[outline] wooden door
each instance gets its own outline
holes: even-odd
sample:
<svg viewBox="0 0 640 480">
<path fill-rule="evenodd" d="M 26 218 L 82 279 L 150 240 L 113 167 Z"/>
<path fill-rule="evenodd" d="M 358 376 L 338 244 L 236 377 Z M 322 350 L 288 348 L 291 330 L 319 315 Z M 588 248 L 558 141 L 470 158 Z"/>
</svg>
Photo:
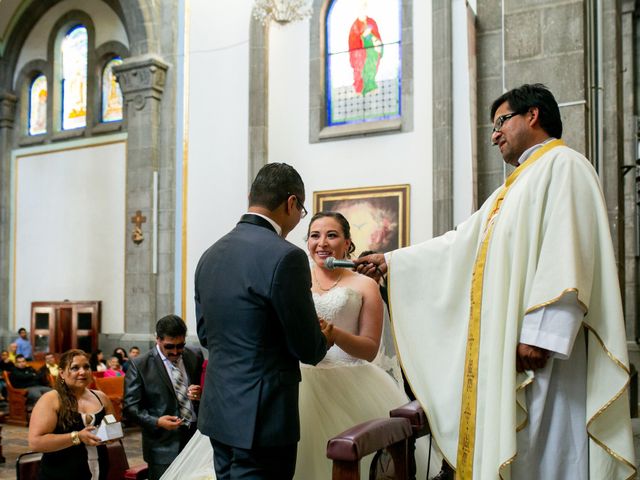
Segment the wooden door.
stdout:
<svg viewBox="0 0 640 480">
<path fill-rule="evenodd" d="M 100 307 L 100 302 L 87 302 L 85 303 L 79 303 L 74 306 L 74 319 L 72 329 L 72 334 L 74 341 L 74 348 L 78 348 L 87 352 L 91 352 L 97 349 L 97 337 L 100 327 L 99 321 Z"/>
<path fill-rule="evenodd" d="M 98 336 L 100 331 L 101 301 L 83 301 L 77 302 L 63 301 L 61 302 L 32 302 L 31 325 L 31 341 L 34 348 L 34 359 L 43 359 L 46 352 L 62 353 L 72 348 L 79 348 L 89 353 L 98 348 Z"/>
<path fill-rule="evenodd" d="M 44 356 L 48 351 L 54 351 L 56 340 L 53 334 L 55 334 L 56 316 L 56 307 L 49 302 L 33 302 L 31 312 L 31 341 L 33 348 L 33 358 L 37 359 Z"/>
</svg>

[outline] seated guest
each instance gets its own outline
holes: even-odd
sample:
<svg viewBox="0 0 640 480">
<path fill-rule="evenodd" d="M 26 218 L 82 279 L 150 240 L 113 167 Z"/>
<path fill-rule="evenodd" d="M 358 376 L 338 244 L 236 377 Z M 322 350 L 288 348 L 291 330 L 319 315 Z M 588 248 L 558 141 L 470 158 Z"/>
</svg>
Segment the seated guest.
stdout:
<svg viewBox="0 0 640 480">
<path fill-rule="evenodd" d="M 60 357 L 59 374 L 56 380 L 55 390 L 44 394 L 34 407 L 29 426 L 29 446 L 33 451 L 43 452 L 38 479 L 54 479 L 103 480 L 107 478 L 109 466 L 107 448 L 95 434 L 95 426 L 100 424 L 105 414 L 115 414 L 112 405 L 108 397 L 101 391 L 87 388 L 92 379 L 88 354 L 81 350 L 69 350 Z"/>
<path fill-rule="evenodd" d="M 48 379 L 44 377 L 44 383 L 42 375 L 38 374 L 32 367 L 27 366 L 27 362 L 24 356 L 19 353 L 16 358 L 15 368 L 10 372 L 9 377 L 11 384 L 14 388 L 27 389 L 27 404 L 33 404 L 45 393 L 52 389 L 44 384 L 48 384 Z"/>
<path fill-rule="evenodd" d="M 27 332 L 25 328 L 21 328 L 17 331 L 19 336 L 15 342 L 17 346 L 16 354 L 20 354 L 24 356 L 28 362 L 29 361 L 32 360 L 32 346 L 30 341 L 27 337 Z"/>
<path fill-rule="evenodd" d="M 109 365 L 108 369 L 104 373 L 104 378 L 111 377 L 115 377 L 124 376 L 125 372 L 120 368 L 120 362 L 118 357 L 114 355 L 109 360 Z"/>
<path fill-rule="evenodd" d="M 9 360 L 13 363 L 15 364 L 16 360 L 17 350 L 17 343 L 13 342 L 11 343 L 10 343 L 8 348 Z"/>
<path fill-rule="evenodd" d="M 126 373 L 128 369 L 130 364 L 132 360 L 140 355 L 140 351 L 139 347 L 135 346 L 134 346 L 130 348 L 128 357 L 128 361 L 124 364 L 123 363 L 122 368 Z"/>
<path fill-rule="evenodd" d="M 92 371 L 103 372 L 107 370 L 107 366 L 104 362 L 104 356 L 103 352 L 99 349 L 98 349 L 92 353 L 90 358 L 90 362 Z"/>
<path fill-rule="evenodd" d="M 141 352 L 140 353 L 140 348 L 136 346 L 132 346 L 129 351 L 129 355 L 128 355 L 130 360 L 139 356 Z"/>
<path fill-rule="evenodd" d="M 9 371 L 13 370 L 14 366 L 14 362 L 10 359 L 10 355 L 8 351 L 3 349 L 0 355 L 0 371 Z"/>
<path fill-rule="evenodd" d="M 123 348 L 119 347 L 116 347 L 112 355 L 117 357 L 119 359 L 119 363 L 121 367 L 124 371 L 126 371 L 125 367 L 127 364 L 129 359 L 128 358 L 126 352 Z"/>
<path fill-rule="evenodd" d="M 14 363 L 10 361 L 9 357 L 9 353 L 6 349 L 1 352 L 0 363 L 0 401 L 4 401 L 7 395 L 6 388 L 6 384 L 2 376 L 2 372 L 6 371 L 10 372 L 14 367 Z"/>
<path fill-rule="evenodd" d="M 49 374 L 54 377 L 57 377 L 59 373 L 59 367 L 57 363 L 56 362 L 55 356 L 54 354 L 49 352 L 45 356 L 45 364 L 44 368 L 46 368 L 47 369 Z"/>
</svg>

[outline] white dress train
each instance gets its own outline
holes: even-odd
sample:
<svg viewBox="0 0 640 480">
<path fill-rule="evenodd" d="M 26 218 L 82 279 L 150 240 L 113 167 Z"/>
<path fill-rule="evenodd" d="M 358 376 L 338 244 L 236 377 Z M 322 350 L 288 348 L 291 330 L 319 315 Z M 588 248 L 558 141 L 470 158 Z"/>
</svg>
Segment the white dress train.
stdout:
<svg viewBox="0 0 640 480">
<path fill-rule="evenodd" d="M 402 405 L 408 401 L 403 390 L 386 371 L 374 364 L 352 357 L 334 344 L 325 357 L 316 367 L 301 365 L 302 377 L 299 400 L 301 439 L 298 446 L 295 480 L 331 480 L 332 463 L 325 455 L 327 441 L 348 428 L 368 420 L 387 417 L 391 409 Z M 313 294 L 317 312 L 320 316 L 335 325 L 352 333 L 358 333 L 358 321 L 362 300 L 361 293 L 347 287 L 335 287 L 324 295 Z M 185 479 L 194 480 L 214 479 L 212 449 L 209 439 L 198 431 L 165 473 L 161 480 Z M 425 478 L 427 458 L 427 444 L 424 438 L 417 442 L 415 454 L 418 468 L 417 478 Z M 372 454 L 361 462 L 361 479 L 368 479 L 368 472 Z M 439 472 L 441 456 L 435 452 L 432 456 L 431 474 Z"/>
</svg>

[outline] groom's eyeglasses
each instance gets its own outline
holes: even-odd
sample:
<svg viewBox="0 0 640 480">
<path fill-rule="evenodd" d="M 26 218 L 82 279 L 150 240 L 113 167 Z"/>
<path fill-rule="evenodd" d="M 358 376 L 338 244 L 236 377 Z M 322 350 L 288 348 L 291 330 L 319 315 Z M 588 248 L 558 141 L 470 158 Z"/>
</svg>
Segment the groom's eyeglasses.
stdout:
<svg viewBox="0 0 640 480">
<path fill-rule="evenodd" d="M 300 210 L 301 214 L 300 218 L 302 218 L 306 217 L 308 213 L 302 202 L 300 200 L 297 195 L 291 193 L 287 193 L 287 198 L 292 195 L 296 198 L 297 205 Z"/>
<path fill-rule="evenodd" d="M 184 342 L 182 343 L 175 344 L 169 343 L 163 344 L 164 349 L 171 350 L 184 350 L 186 344 Z"/>
</svg>

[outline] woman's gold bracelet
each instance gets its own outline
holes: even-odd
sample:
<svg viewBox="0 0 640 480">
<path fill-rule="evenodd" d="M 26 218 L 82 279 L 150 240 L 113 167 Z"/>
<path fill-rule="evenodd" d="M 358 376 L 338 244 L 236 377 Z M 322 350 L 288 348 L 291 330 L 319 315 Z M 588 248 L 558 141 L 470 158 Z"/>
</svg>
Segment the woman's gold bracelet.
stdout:
<svg viewBox="0 0 640 480">
<path fill-rule="evenodd" d="M 71 434 L 72 445 L 75 446 L 79 445 L 81 442 L 81 440 L 79 436 L 79 432 L 77 431 L 72 431 Z"/>
</svg>

